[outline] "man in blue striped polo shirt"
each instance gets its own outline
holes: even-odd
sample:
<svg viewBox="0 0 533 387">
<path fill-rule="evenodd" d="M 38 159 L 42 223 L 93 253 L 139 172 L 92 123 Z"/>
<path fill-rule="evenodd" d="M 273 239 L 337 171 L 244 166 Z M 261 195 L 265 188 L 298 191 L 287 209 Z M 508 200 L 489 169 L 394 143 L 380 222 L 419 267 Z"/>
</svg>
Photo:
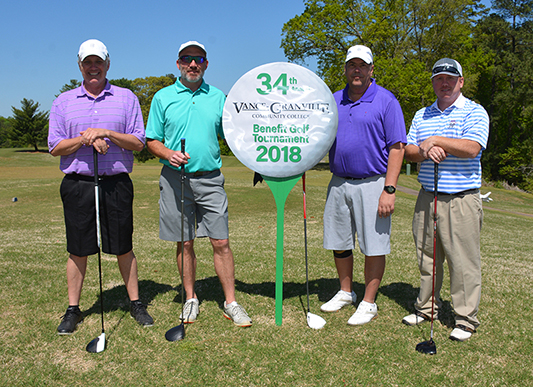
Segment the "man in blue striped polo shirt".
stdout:
<svg viewBox="0 0 533 387">
<path fill-rule="evenodd" d="M 462 67 L 456 60 L 445 58 L 436 62 L 433 67 L 431 81 L 438 100 L 430 106 L 419 110 L 415 115 L 408 134 L 405 156 L 408 161 L 421 163 L 418 179 L 422 186 L 418 196 L 413 219 L 413 233 L 421 277 L 420 291 L 415 306 L 415 313 L 405 317 L 402 321 L 408 325 L 415 325 L 430 319 L 432 299 L 433 247 L 434 175 L 434 163 L 438 163 L 437 234 L 435 292 L 435 318 L 438 314 L 441 303 L 439 295 L 442 286 L 444 258 L 448 261 L 450 276 L 450 290 L 455 316 L 455 326 L 449 339 L 460 341 L 468 340 L 479 325 L 478 313 L 481 291 L 481 271 L 480 234 L 483 216 L 482 203 L 479 192 L 481 185 L 481 154 L 487 145 L 489 130 L 489 117 L 482 106 L 464 97 L 461 92 L 464 82 Z"/>
</svg>

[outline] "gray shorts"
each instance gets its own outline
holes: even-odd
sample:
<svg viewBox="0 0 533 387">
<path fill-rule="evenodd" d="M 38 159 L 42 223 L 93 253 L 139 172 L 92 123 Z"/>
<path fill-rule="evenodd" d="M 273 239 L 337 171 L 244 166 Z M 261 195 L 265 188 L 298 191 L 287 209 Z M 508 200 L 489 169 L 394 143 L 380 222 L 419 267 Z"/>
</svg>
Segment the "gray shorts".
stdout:
<svg viewBox="0 0 533 387">
<path fill-rule="evenodd" d="M 385 177 L 381 175 L 359 180 L 350 180 L 333 175 L 328 187 L 326 203 L 324 213 L 324 238 L 323 247 L 328 250 L 349 250 L 355 248 L 356 234 L 361 253 L 367 256 L 375 256 L 386 255 L 390 253 L 391 217 L 380 218 L 378 214 L 379 197 L 383 192 Z"/>
<path fill-rule="evenodd" d="M 192 174 L 186 174 L 184 185 L 184 241 L 192 240 L 196 237 L 209 237 L 215 239 L 229 239 L 228 216 L 228 201 L 224 186 L 225 178 L 219 169 L 203 176 L 196 176 Z M 160 178 L 160 238 L 164 240 L 181 242 L 181 172 L 163 165 Z"/>
</svg>

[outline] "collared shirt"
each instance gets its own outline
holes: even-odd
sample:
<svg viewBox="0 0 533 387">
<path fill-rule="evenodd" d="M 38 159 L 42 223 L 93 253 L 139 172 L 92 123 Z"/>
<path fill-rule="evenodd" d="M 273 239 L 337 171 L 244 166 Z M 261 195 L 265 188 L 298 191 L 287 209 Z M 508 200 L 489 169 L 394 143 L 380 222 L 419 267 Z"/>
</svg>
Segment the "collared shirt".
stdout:
<svg viewBox="0 0 533 387">
<path fill-rule="evenodd" d="M 225 97 L 223 92 L 203 81 L 199 89 L 194 92 L 182 84 L 179 78 L 175 83 L 158 91 L 153 98 L 147 124 L 147 138 L 162 141 L 167 148 L 176 151 L 181 150 L 181 139 L 185 138 L 185 150 L 191 157 L 185 167 L 186 173 L 192 173 L 219 169 L 222 165 L 218 135 L 224 138 L 222 126 L 222 119 Z M 160 159 L 160 162 L 175 169 L 166 159 Z"/>
<path fill-rule="evenodd" d="M 114 86 L 108 83 L 97 98 L 92 97 L 83 86 L 63 93 L 54 101 L 50 112 L 48 143 L 50 152 L 63 140 L 80 136 L 80 132 L 84 131 L 91 127 L 112 130 L 119 133 L 132 134 L 144 144 L 145 140 L 144 125 L 138 99 L 130 90 Z M 99 175 L 115 175 L 121 173 L 131 173 L 133 166 L 133 152 L 122 148 L 107 140 L 110 147 L 105 155 L 98 155 L 99 159 L 98 168 Z M 71 155 L 61 156 L 60 169 L 66 174 L 75 173 L 94 177 L 93 152 L 93 146 L 83 146 Z"/>
<path fill-rule="evenodd" d="M 489 116 L 483 107 L 471 100 L 466 98 L 461 94 L 455 102 L 443 111 L 438 108 L 437 101 L 430 106 L 419 110 L 415 115 L 408 136 L 408 143 L 417 146 L 431 136 L 440 136 L 457 139 L 463 139 L 475 141 L 480 144 L 482 149 L 475 158 L 460 158 L 449 154 L 445 160 L 439 163 L 438 191 L 451 194 L 481 187 L 481 165 L 480 160 L 482 151 L 486 148 L 489 132 Z M 425 190 L 434 191 L 434 163 L 430 159 L 422 162 L 420 171 L 417 179 Z"/>
<path fill-rule="evenodd" d="M 379 85 L 372 78 L 372 83 L 361 98 L 355 102 L 351 101 L 348 94 L 348 84 L 343 90 L 337 91 L 334 95 L 337 104 L 339 124 L 335 141 L 330 150 L 329 157 L 330 169 L 332 173 L 340 177 L 364 178 L 379 175 L 386 173 L 390 146 L 399 142 L 406 143 L 406 129 L 403 114 L 399 103 L 392 93 Z"/>
</svg>

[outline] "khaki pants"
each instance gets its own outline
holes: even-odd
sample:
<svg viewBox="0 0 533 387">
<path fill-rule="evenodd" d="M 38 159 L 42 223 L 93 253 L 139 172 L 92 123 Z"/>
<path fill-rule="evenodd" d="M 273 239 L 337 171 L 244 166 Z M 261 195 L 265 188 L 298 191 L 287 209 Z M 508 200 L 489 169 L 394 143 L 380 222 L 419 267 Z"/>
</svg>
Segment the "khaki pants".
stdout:
<svg viewBox="0 0 533 387">
<path fill-rule="evenodd" d="M 443 280 L 443 263 L 446 258 L 449 267 L 451 300 L 456 317 L 456 324 L 461 324 L 474 330 L 480 325 L 477 316 L 481 293 L 481 269 L 480 238 L 483 216 L 482 203 L 479 193 L 471 193 L 463 196 L 439 194 L 437 205 L 437 233 L 436 256 L 435 297 L 435 317 L 442 302 L 439 296 Z M 420 190 L 415 208 L 412 226 L 421 278 L 420 291 L 415 306 L 416 310 L 431 316 L 431 306 L 433 259 L 434 193 Z"/>
</svg>

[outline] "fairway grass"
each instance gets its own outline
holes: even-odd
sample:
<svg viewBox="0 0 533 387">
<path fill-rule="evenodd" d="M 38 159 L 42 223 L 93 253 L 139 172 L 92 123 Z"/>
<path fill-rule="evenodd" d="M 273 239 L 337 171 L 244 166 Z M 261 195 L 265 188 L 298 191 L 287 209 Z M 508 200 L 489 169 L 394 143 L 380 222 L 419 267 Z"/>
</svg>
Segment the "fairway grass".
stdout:
<svg viewBox="0 0 533 387">
<path fill-rule="evenodd" d="M 469 341 L 460 343 L 448 339 L 453 324 L 447 272 L 442 293 L 444 307 L 441 320 L 435 322 L 436 356 L 426 356 L 415 351 L 416 344 L 429 338 L 429 324 L 413 327 L 402 325 L 401 318 L 412 312 L 420 283 L 411 231 L 411 222 L 416 196 L 398 191 L 393 223 L 392 249 L 378 297 L 379 317 L 365 326 L 353 327 L 346 324 L 356 307 L 347 307 L 336 313 L 324 314 L 318 308 L 339 290 L 332 254 L 322 249 L 322 215 L 330 173 L 323 164 L 308 172 L 306 181 L 308 245 L 311 311 L 327 319 L 323 330 L 311 330 L 306 323 L 306 301 L 302 187 L 300 181 L 289 195 L 285 208 L 283 324 L 275 325 L 276 210 L 272 193 L 264 182 L 253 187 L 253 173 L 233 158 L 224 158 L 224 172 L 230 207 L 230 242 L 235 256 L 236 296 L 253 320 L 252 328 L 238 328 L 222 316 L 223 293 L 213 267 L 212 249 L 206 239 L 194 241 L 198 260 L 196 290 L 201 303 L 198 322 L 186 326 L 185 340 L 172 343 L 165 341 L 164 332 L 180 323 L 180 283 L 175 261 L 176 244 L 158 240 L 159 163 L 154 160 L 134 167 L 134 250 L 138 260 L 141 298 L 156 322 L 152 328 L 142 328 L 129 316 L 129 302 L 114 256 L 102 255 L 105 323 L 108 341 L 106 350 L 98 355 L 85 352 L 85 345 L 100 334 L 97 256 L 90 257 L 80 306 L 86 319 L 72 336 L 57 336 L 56 329 L 67 306 L 65 233 L 59 187 L 62 178 L 57 157 L 23 150 L 0 149 L 0 296 L 0 386 L 404 386 L 533 386 L 533 353 L 531 296 L 533 268 L 533 195 L 483 186 L 482 193 L 490 191 L 494 202 L 486 203 L 481 243 L 483 286 L 479 317 L 482 325 Z M 354 289 L 360 300 L 363 295 L 362 255 L 355 249 Z M 419 189 L 414 176 L 401 175 L 400 184 L 410 189 Z"/>
</svg>

